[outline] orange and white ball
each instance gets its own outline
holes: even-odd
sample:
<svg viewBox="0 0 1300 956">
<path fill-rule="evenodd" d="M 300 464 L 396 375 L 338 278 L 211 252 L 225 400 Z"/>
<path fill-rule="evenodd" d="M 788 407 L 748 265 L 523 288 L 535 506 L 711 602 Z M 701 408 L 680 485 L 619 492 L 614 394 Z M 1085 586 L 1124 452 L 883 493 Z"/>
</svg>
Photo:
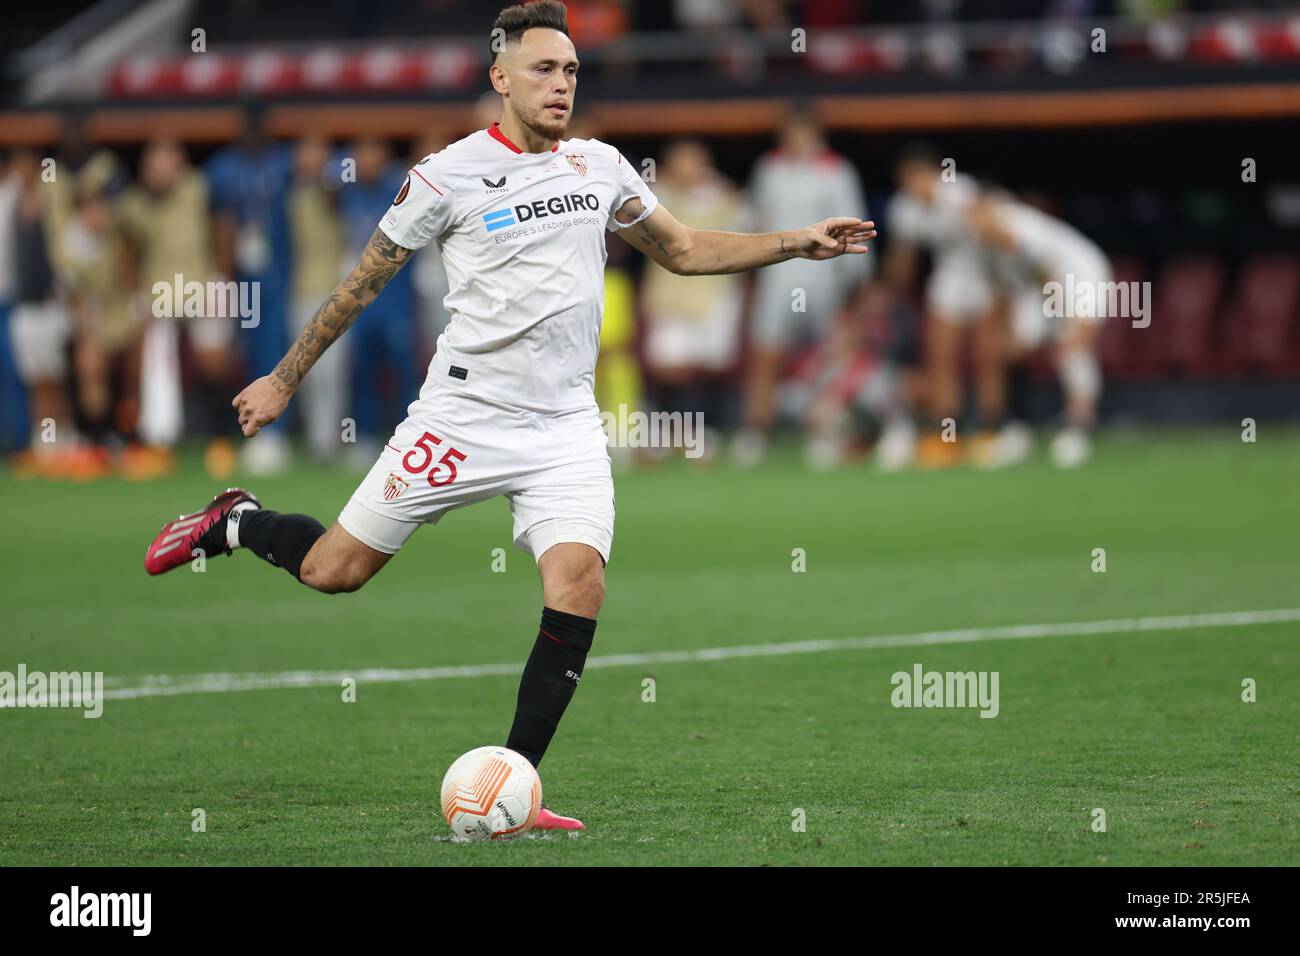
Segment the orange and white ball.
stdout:
<svg viewBox="0 0 1300 956">
<path fill-rule="evenodd" d="M 443 816 L 455 835 L 471 839 L 508 839 L 527 831 L 536 820 L 542 797 L 540 778 L 531 763 L 517 752 L 500 746 L 485 746 L 473 750 L 458 758 L 448 770 L 442 782 L 441 802 Z"/>
</svg>

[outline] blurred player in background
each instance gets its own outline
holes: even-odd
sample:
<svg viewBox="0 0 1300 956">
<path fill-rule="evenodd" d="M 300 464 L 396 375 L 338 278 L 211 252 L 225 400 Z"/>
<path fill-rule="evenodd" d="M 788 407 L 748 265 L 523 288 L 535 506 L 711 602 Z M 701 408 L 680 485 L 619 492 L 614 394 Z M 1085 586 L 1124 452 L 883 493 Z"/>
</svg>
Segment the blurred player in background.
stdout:
<svg viewBox="0 0 1300 956">
<path fill-rule="evenodd" d="M 918 143 L 902 151 L 894 167 L 898 189 L 889 205 L 889 250 L 885 271 L 900 294 L 909 288 L 919 268 L 919 252 L 928 251 L 932 264 L 925 288 L 924 344 L 928 419 L 916 452 L 921 467 L 947 467 L 961 460 L 960 441 L 944 441 L 945 421 L 961 422 L 963 402 L 961 367 L 963 342 L 968 331 L 974 338 L 976 408 L 982 432 L 975 441 L 973 453 L 978 458 L 981 448 L 991 444 L 1005 414 L 1004 350 L 998 317 L 995 278 L 990 257 L 970 230 L 970 216 L 979 195 L 979 184 L 966 173 L 958 173 L 954 165 L 942 165 L 935 151 Z"/>
<path fill-rule="evenodd" d="M 897 471 L 912 462 L 916 432 L 912 417 L 923 382 L 916 364 L 914 342 L 915 319 L 903 300 L 896 299 L 888 283 L 871 281 L 862 282 L 840 311 L 830 334 L 796 361 L 791 379 L 782 385 L 780 403 L 784 413 L 802 423 L 806 433 L 805 462 L 818 471 L 847 462 L 867 441 L 873 441 L 876 464 L 884 471 Z"/>
<path fill-rule="evenodd" d="M 381 570 L 423 523 L 434 523 L 452 509 L 504 495 L 510 503 L 517 546 L 535 557 L 542 583 L 543 616 L 522 678 L 507 746 L 539 764 L 580 681 L 604 596 L 604 569 L 613 544 L 614 492 L 606 437 L 593 391 L 604 291 L 607 230 L 679 275 L 729 274 L 799 258 L 826 260 L 865 253 L 874 225 L 853 216 L 825 220 L 803 229 L 756 235 L 689 229 L 671 215 L 618 150 L 597 140 L 565 139 L 576 93 L 578 63 L 562 3 L 546 1 L 504 9 L 496 23 L 490 79 L 501 100 L 501 120 L 418 162 L 408 173 L 349 277 L 336 287 L 272 374 L 253 381 L 232 402 L 246 436 L 281 416 L 304 377 L 331 343 L 352 325 L 419 248 L 436 242 L 449 272 L 453 318 L 441 339 L 424 388 L 329 531 L 311 516 L 270 511 L 243 488 L 220 493 L 206 508 L 166 524 L 146 552 L 145 568 L 154 575 L 189 564 L 196 548 L 209 555 L 245 547 L 306 585 L 326 593 L 355 591 Z M 543 810 L 535 823 L 541 829 L 581 829 L 581 822 Z"/>
<path fill-rule="evenodd" d="M 127 275 L 129 263 L 125 240 L 117 224 L 110 191 L 117 174 L 115 161 L 104 164 L 92 164 L 81 171 L 74 180 L 75 211 L 59 237 L 60 254 L 75 327 L 75 378 L 78 402 L 88 438 L 100 452 L 85 463 L 80 477 L 91 477 L 108 472 L 107 448 L 134 440 L 139 406 L 139 373 L 142 321 L 132 301 Z"/>
<path fill-rule="evenodd" d="M 30 422 L 28 451 L 18 460 L 17 472 L 31 474 L 58 468 L 57 455 L 71 447 L 73 436 L 72 406 L 66 387 L 66 351 L 72 335 L 72 320 L 61 291 L 56 272 L 56 218 L 42 176 L 42 160 L 34 150 L 18 149 L 13 156 L 10 167 L 16 194 L 13 209 L 14 298 L 9 325 L 16 368 L 28 392 Z"/>
<path fill-rule="evenodd" d="M 245 108 L 243 132 L 237 142 L 217 152 L 205 165 L 215 233 L 215 257 L 217 272 L 224 278 L 258 285 L 258 321 L 241 330 L 238 343 L 243 346 L 244 357 L 254 370 L 272 367 L 288 344 L 287 322 L 293 259 L 287 201 L 293 177 L 293 154 L 286 144 L 269 142 L 265 136 L 263 111 L 255 103 Z M 281 428 L 270 428 L 245 445 L 240 457 L 242 466 L 252 474 L 275 474 L 289 466 L 292 452 Z"/>
<path fill-rule="evenodd" d="M 706 429 L 702 451 L 707 458 L 715 452 L 720 429 L 728 428 L 733 411 L 731 374 L 738 363 L 745 290 L 742 278 L 732 275 L 684 277 L 650 263 L 643 282 L 642 300 L 645 323 L 644 356 L 654 404 L 658 411 L 702 414 Z M 708 147 L 696 140 L 684 140 L 671 143 L 664 152 L 654 191 L 664 205 L 689 211 L 692 226 L 705 229 L 741 230 L 750 220 L 743 193 L 715 169 Z"/>
<path fill-rule="evenodd" d="M 20 452 L 26 444 L 29 431 L 26 392 L 16 367 L 10 328 L 12 306 L 16 288 L 16 254 L 17 204 L 22 190 L 20 180 L 8 154 L 0 154 L 0 453 Z"/>
<path fill-rule="evenodd" d="M 732 443 L 733 458 L 742 468 L 756 465 L 765 455 L 770 432 L 776 421 L 777 386 L 792 349 L 805 340 L 818 340 L 827 334 L 849 291 L 869 273 L 869 260 L 849 257 L 827 269 L 806 261 L 792 261 L 762 272 L 757 277 L 745 390 L 744 427 Z M 805 108 L 794 106 L 779 132 L 777 148 L 759 159 L 750 187 L 757 229 L 775 229 L 781 224 L 808 218 L 825 218 L 848 209 L 865 218 L 867 212 L 860 182 L 852 163 L 828 147 L 821 127 Z"/>
<path fill-rule="evenodd" d="M 309 324 L 319 305 L 349 269 L 351 259 L 337 207 L 339 183 L 337 166 L 330 167 L 330 145 L 322 136 L 306 136 L 296 146 L 294 181 L 289 194 L 288 205 L 293 261 L 290 324 L 295 336 Z M 303 384 L 300 406 L 304 431 L 311 458 L 320 463 L 335 461 L 341 450 L 342 421 L 349 403 L 350 385 L 349 350 L 345 343 L 321 358 L 310 381 Z"/>
<path fill-rule="evenodd" d="M 359 322 L 350 342 L 351 368 L 351 415 L 356 427 L 356 441 L 347 445 L 346 459 L 350 468 L 360 471 L 369 468 L 382 445 L 382 438 L 401 417 L 407 397 L 416 390 L 413 348 L 415 340 L 413 271 L 397 273 Z M 371 237 L 376 223 L 392 205 L 393 183 L 401 181 L 404 170 L 393 158 L 391 145 L 377 136 L 362 136 L 349 146 L 347 157 L 355 160 L 356 181 L 344 184 L 339 200 L 349 254 L 354 259 L 361 255 Z"/>
<path fill-rule="evenodd" d="M 147 447 L 123 461 L 130 477 L 145 478 L 167 473 L 174 465 L 172 449 L 181 437 L 185 420 L 181 380 L 182 329 L 194 361 L 200 428 L 210 439 L 204 461 L 214 475 L 226 474 L 233 466 L 233 450 L 225 437 L 231 431 L 220 414 L 221 398 L 234 370 L 231 358 L 236 320 L 228 317 L 185 317 L 180 303 L 171 301 L 177 275 L 185 282 L 208 282 L 217 276 L 208 189 L 204 176 L 190 165 L 183 147 L 173 140 L 155 139 L 146 146 L 140 162 L 140 182 L 127 188 L 119 202 L 117 215 L 131 252 L 133 303 L 145 322 L 141 360 L 140 434 Z M 156 315 L 157 283 L 166 301 Z"/>
<path fill-rule="evenodd" d="M 1106 315 L 1107 291 L 1113 277 L 1110 263 L 1101 248 L 1068 224 L 1003 193 L 989 193 L 978 200 L 971 213 L 972 230 L 981 242 L 1004 260 L 1010 285 L 1008 300 L 1011 362 L 1022 362 L 1028 353 L 1045 345 L 1053 350 L 1053 362 L 1065 397 L 1064 426 L 1051 442 L 1050 455 L 1057 468 L 1076 468 L 1090 456 L 1091 440 L 1102 384 L 1102 370 L 1097 350 L 1100 329 Z M 1021 460 L 1028 451 L 1023 424 L 1010 424 L 996 439 L 990 451 L 991 465 L 1008 465 Z"/>
</svg>

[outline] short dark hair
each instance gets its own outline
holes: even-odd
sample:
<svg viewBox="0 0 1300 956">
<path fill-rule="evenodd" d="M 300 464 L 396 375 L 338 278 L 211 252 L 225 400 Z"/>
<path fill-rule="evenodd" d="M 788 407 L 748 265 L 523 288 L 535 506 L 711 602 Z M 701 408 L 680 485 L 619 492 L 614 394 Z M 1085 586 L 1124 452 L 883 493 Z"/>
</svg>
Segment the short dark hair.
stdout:
<svg viewBox="0 0 1300 956">
<path fill-rule="evenodd" d="M 495 21 L 490 40 L 491 63 L 495 63 L 499 54 L 506 44 L 519 42 L 529 29 L 538 28 L 554 29 L 568 36 L 569 32 L 566 6 L 559 0 L 538 0 L 538 2 L 511 5 L 502 10 Z"/>
<path fill-rule="evenodd" d="M 896 154 L 894 162 L 894 169 L 899 170 L 906 166 L 915 165 L 924 165 L 938 167 L 940 163 L 940 158 L 936 150 L 931 144 L 921 141 L 912 141 L 905 144 Z"/>
</svg>

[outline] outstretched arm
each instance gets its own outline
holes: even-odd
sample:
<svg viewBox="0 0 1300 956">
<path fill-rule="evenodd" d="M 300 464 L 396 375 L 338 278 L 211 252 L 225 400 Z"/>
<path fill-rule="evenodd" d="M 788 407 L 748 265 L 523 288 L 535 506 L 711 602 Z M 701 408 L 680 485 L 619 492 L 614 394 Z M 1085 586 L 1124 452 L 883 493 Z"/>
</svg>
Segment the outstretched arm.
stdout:
<svg viewBox="0 0 1300 956">
<path fill-rule="evenodd" d="M 376 229 L 367 244 L 358 264 L 322 304 L 289 351 L 270 374 L 256 380 L 237 395 L 231 405 L 238 410 L 239 423 L 244 435 L 250 437 L 279 417 L 306 374 L 328 347 L 349 328 L 411 256 L 412 251 L 396 244 L 381 229 Z"/>
<path fill-rule="evenodd" d="M 751 270 L 795 258 L 832 259 L 845 254 L 864 254 L 867 250 L 866 243 L 877 235 L 872 222 L 852 217 L 831 218 L 803 229 L 759 234 L 750 234 L 697 230 L 684 226 L 660 204 L 651 215 L 637 225 L 620 231 L 619 235 L 631 246 L 640 250 L 668 270 L 681 275 L 725 274 Z M 640 199 L 630 199 L 615 215 L 621 221 L 632 221 L 644 210 Z"/>
</svg>

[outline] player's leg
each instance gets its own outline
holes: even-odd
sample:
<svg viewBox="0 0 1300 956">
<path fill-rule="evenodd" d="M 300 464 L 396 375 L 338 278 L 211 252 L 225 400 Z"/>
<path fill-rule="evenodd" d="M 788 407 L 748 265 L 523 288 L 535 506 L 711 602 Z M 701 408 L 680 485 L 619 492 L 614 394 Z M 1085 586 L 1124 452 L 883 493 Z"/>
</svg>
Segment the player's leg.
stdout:
<svg viewBox="0 0 1300 956">
<path fill-rule="evenodd" d="M 1006 414 L 1006 355 L 1007 347 L 1003 309 L 995 308 L 978 317 L 973 326 L 973 347 L 975 379 L 976 404 L 980 428 L 986 432 L 995 432 L 1002 424 Z"/>
<path fill-rule="evenodd" d="M 146 570 L 155 575 L 171 570 L 200 556 L 206 558 L 244 548 L 276 567 L 284 568 L 300 582 L 325 593 L 351 592 L 358 589 L 385 565 L 401 544 L 388 551 L 369 546 L 337 523 L 327 531 L 314 517 L 302 514 L 287 514 L 261 508 L 258 498 L 243 489 L 233 488 L 216 496 L 206 508 L 165 524 L 146 553 Z"/>
<path fill-rule="evenodd" d="M 778 276 L 763 272 L 758 278 L 759 284 L 750 335 L 750 350 L 746 362 L 743 403 L 742 427 L 733 440 L 731 447 L 732 459 L 741 467 L 756 466 L 766 454 L 768 438 L 776 418 L 777 390 L 797 318 L 793 312 L 790 283 L 785 272 Z"/>
<path fill-rule="evenodd" d="M 12 342 L 17 369 L 28 390 L 29 426 L 30 443 L 20 470 L 30 467 L 38 471 L 52 463 L 61 449 L 67 447 L 71 426 L 70 404 L 63 384 L 66 378 L 65 346 L 70 333 L 70 322 L 63 307 L 55 302 L 22 303 L 14 308 L 11 323 Z"/>
<path fill-rule="evenodd" d="M 322 593 L 348 593 L 356 591 L 374 576 L 394 555 L 375 549 L 354 537 L 336 521 L 328 530 L 316 537 L 306 553 L 298 563 L 296 572 L 289 563 L 283 565 L 302 583 Z M 241 532 L 245 546 L 273 564 L 279 564 L 281 559 L 275 556 L 273 541 L 282 533 L 292 548 L 299 549 L 315 534 L 316 522 L 304 515 L 280 515 L 272 521 L 255 521 L 253 526 Z M 298 519 L 298 529 L 294 528 L 293 519 Z M 306 531 L 309 521 L 312 531 Z"/>
<path fill-rule="evenodd" d="M 964 330 L 962 324 L 950 315 L 929 308 L 925 319 L 924 362 L 929 418 L 917 448 L 917 462 L 923 468 L 947 467 L 957 462 L 959 448 L 954 440 L 946 440 L 947 420 L 956 423 L 960 410 L 960 353 Z"/>
<path fill-rule="evenodd" d="M 1020 287 L 999 296 L 995 311 L 1000 332 L 998 343 L 998 361 L 1002 410 L 997 416 L 1002 424 L 976 447 L 975 461 L 978 467 L 989 469 L 1010 467 L 1024 462 L 1033 451 L 1033 434 L 1028 424 L 1029 354 L 1041 344 L 1047 334 L 1048 322 L 1044 314 L 1042 296 L 1037 286 Z M 991 428 L 994 412 L 981 403 L 981 415 Z"/>
<path fill-rule="evenodd" d="M 1066 279 L 1073 278 L 1075 287 L 1082 292 L 1090 287 L 1094 294 L 1075 303 L 1066 318 L 1056 320 L 1054 357 L 1059 380 L 1065 397 L 1064 428 L 1053 440 L 1049 449 L 1053 463 L 1062 469 L 1081 466 L 1091 455 L 1091 434 L 1096 422 L 1097 411 L 1103 384 L 1103 375 L 1098 353 L 1101 325 L 1106 315 L 1104 291 L 1112 279 L 1111 266 L 1098 249 L 1075 252 L 1065 273 Z"/>
<path fill-rule="evenodd" d="M 542 581 L 544 606 L 538 635 L 521 679 L 516 712 L 507 746 L 521 753 L 536 765 L 540 762 L 577 687 L 595 632 L 597 615 L 604 596 L 604 562 L 599 552 L 587 544 L 567 542 L 554 545 L 537 561 Z"/>
<path fill-rule="evenodd" d="M 598 549 L 587 543 L 569 541 L 552 544 L 537 561 L 542 583 L 544 605 L 537 635 L 521 679 L 515 716 L 506 746 L 526 756 L 536 767 L 541 761 L 578 686 L 596 629 L 596 618 L 604 597 L 604 558 Z"/>
<path fill-rule="evenodd" d="M 1096 421 L 1097 408 L 1102 388 L 1102 372 L 1097 352 L 1097 343 L 1100 327 L 1095 319 L 1077 319 L 1068 324 L 1056 346 L 1056 366 L 1065 397 L 1065 427 L 1052 441 L 1050 451 L 1053 463 L 1062 468 L 1078 467 L 1091 456 L 1091 433 Z"/>
<path fill-rule="evenodd" d="M 444 510 L 476 499 L 459 493 L 464 486 L 445 481 L 436 485 L 424 479 L 433 461 L 430 445 L 416 447 L 422 435 L 429 439 L 425 416 L 455 418 L 455 411 L 423 405 L 400 426 L 329 531 L 315 518 L 301 514 L 287 514 L 263 509 L 255 496 L 242 489 L 231 489 L 217 496 L 206 508 L 165 524 L 146 554 L 146 569 L 156 575 L 189 562 L 197 552 L 209 557 L 244 547 L 269 563 L 287 569 L 298 581 L 324 593 L 354 592 L 378 572 L 424 522 L 436 521 Z M 476 495 L 484 498 L 496 489 L 489 487 Z"/>
<path fill-rule="evenodd" d="M 517 481 L 507 494 L 514 519 L 515 544 L 536 558 L 542 583 L 543 607 L 538 631 L 520 682 L 516 712 L 506 745 L 537 765 L 541 761 L 578 686 L 596 631 L 596 618 L 604 597 L 604 569 L 613 545 L 614 495 L 609 456 L 596 408 L 587 413 L 578 413 L 561 423 L 552 418 L 547 444 L 519 452 L 523 460 L 540 457 L 540 465 Z M 544 810 L 534 826 L 543 829 L 582 829 L 581 822 Z"/>
<path fill-rule="evenodd" d="M 744 425 L 733 442 L 732 453 L 737 464 L 747 467 L 757 464 L 766 454 L 768 437 L 775 420 L 777 387 L 786 356 L 785 346 L 756 341 L 751 348 L 745 380 Z"/>
<path fill-rule="evenodd" d="M 506 745 L 538 766 L 578 686 L 595 633 L 597 615 L 604 596 L 604 558 L 596 548 L 586 543 L 562 542 L 549 547 L 537 561 L 543 587 L 544 606 L 537 636 L 521 677 L 514 718 Z M 580 830 L 585 827 L 579 819 L 558 815 L 543 804 L 534 823 L 535 829 Z"/>
<path fill-rule="evenodd" d="M 962 348 L 965 332 L 994 310 L 993 281 L 976 249 L 962 247 L 939 255 L 926 286 L 927 325 L 924 349 L 930 401 L 930 432 L 924 436 L 918 448 L 917 458 L 922 467 L 943 467 L 954 464 L 961 458 L 962 447 L 955 441 L 945 441 L 945 418 L 958 423 L 963 404 L 961 369 Z"/>
</svg>

